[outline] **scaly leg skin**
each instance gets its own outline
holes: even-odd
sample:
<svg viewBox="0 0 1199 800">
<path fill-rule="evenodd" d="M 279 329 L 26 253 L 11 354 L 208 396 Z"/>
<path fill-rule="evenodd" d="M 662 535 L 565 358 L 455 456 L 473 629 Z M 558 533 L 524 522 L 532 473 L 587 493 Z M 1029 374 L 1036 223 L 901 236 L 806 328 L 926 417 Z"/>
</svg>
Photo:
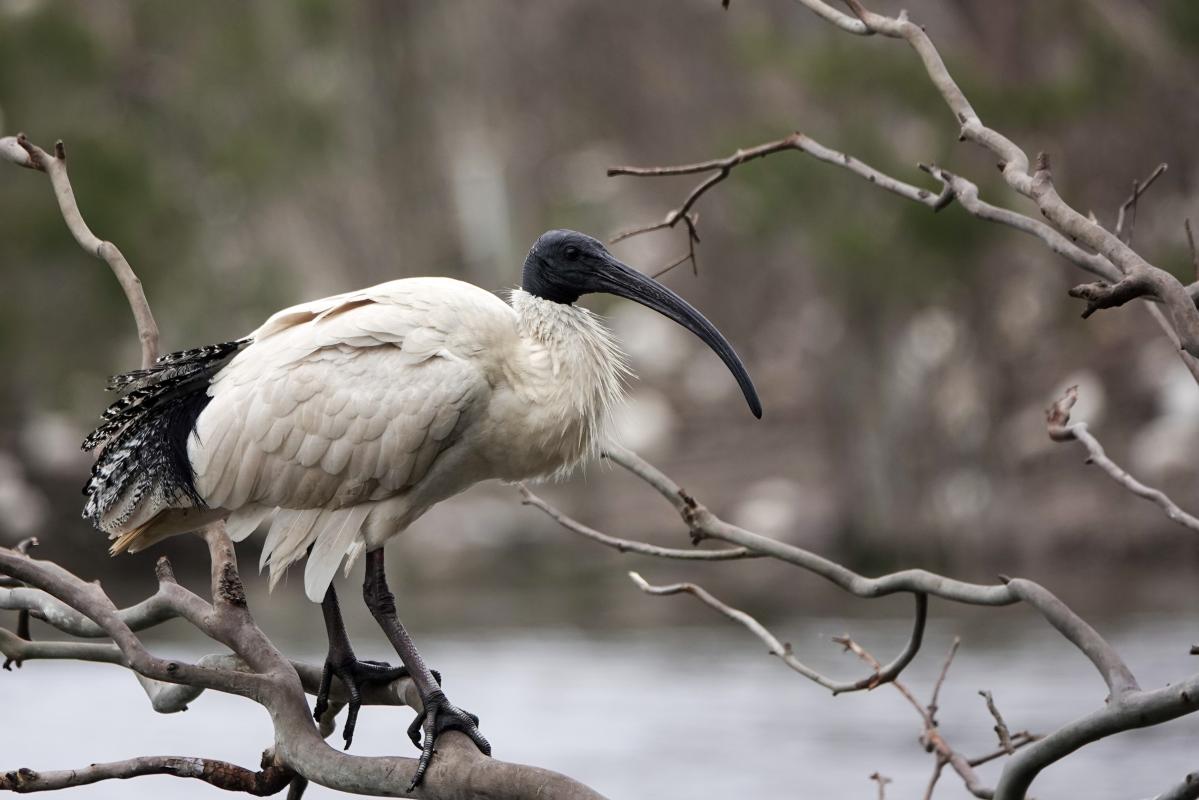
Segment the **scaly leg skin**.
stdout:
<svg viewBox="0 0 1199 800">
<path fill-rule="evenodd" d="M 329 642 L 329 648 L 313 713 L 314 718 L 319 722 L 329 707 L 329 696 L 333 677 L 337 676 L 346 688 L 349 698 L 347 718 L 343 728 L 345 747 L 348 751 L 351 744 L 361 703 L 361 691 L 364 684 L 369 682 L 386 683 L 410 675 L 405 667 L 395 667 L 381 662 L 357 659 L 348 639 L 334 587 L 331 583 L 321 604 Z"/>
<path fill-rule="evenodd" d="M 407 631 L 400 622 L 396 613 L 394 598 L 387 585 L 384 570 L 384 551 L 380 548 L 366 553 L 366 573 L 363 590 L 366 604 L 393 645 L 409 673 L 421 697 L 423 709 L 409 728 L 408 733 L 414 744 L 421 749 L 421 756 L 409 790 L 420 784 L 434 755 L 437 736 L 447 730 L 457 730 L 467 735 L 484 755 L 491 756 L 491 746 L 478 729 L 478 717 L 452 705 L 440 688 L 439 682 L 426 665 Z"/>
</svg>

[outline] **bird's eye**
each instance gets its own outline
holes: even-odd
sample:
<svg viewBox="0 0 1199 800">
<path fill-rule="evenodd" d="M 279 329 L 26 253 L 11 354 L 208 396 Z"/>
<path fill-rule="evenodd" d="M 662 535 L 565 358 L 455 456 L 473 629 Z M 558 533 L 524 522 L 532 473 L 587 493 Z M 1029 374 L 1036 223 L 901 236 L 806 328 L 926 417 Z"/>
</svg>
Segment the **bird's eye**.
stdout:
<svg viewBox="0 0 1199 800">
<path fill-rule="evenodd" d="M 577 260 L 579 253 L 579 249 L 573 245 L 569 245 L 564 250 L 564 256 L 569 260 Z"/>
</svg>

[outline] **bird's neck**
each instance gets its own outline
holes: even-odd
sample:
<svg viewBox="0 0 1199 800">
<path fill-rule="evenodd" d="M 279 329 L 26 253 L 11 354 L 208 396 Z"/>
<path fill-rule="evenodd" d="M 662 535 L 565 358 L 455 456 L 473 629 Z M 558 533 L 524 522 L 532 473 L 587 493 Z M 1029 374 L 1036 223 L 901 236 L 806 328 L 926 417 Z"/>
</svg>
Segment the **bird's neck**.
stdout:
<svg viewBox="0 0 1199 800">
<path fill-rule="evenodd" d="M 598 316 L 583 308 L 534 296 L 523 290 L 513 290 L 511 298 L 523 347 L 522 369 L 516 379 L 517 387 L 532 403 L 578 421 L 587 448 L 598 447 L 609 410 L 623 397 L 624 382 L 630 374 L 623 355 L 613 336 Z"/>
</svg>

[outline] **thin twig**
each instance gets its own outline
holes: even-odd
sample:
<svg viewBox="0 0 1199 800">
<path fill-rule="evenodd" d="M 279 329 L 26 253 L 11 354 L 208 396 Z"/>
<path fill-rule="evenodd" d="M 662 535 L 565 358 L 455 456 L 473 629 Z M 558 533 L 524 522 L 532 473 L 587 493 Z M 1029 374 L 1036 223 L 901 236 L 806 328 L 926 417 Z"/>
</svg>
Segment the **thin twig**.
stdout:
<svg viewBox="0 0 1199 800">
<path fill-rule="evenodd" d="M 1088 452 L 1087 463 L 1097 465 L 1114 481 L 1130 492 L 1159 506 L 1170 520 L 1195 532 L 1199 532 L 1199 519 L 1182 509 L 1166 494 L 1142 483 L 1108 457 L 1102 445 L 1089 431 L 1086 422 L 1070 422 L 1070 413 L 1077 400 L 1078 394 L 1077 386 L 1071 386 L 1047 411 L 1047 427 L 1050 438 L 1057 442 L 1078 441 Z"/>
<path fill-rule="evenodd" d="M 1013 750 L 1017 750 L 1024 746 L 1038 741 L 1041 737 L 1026 730 L 1012 734 L 1010 738 Z M 997 759 L 1012 754 L 1007 749 L 1002 747 L 993 751 L 977 757 L 969 759 L 968 763 L 973 767 L 979 766 L 990 762 Z"/>
<path fill-rule="evenodd" d="M 1131 245 L 1138 201 L 1140 197 L 1167 169 L 1167 164 L 1163 162 L 1158 165 L 1144 181 L 1133 180 L 1132 192 L 1119 208 L 1114 232 L 1116 236 L 1127 244 Z"/>
<path fill-rule="evenodd" d="M 877 784 L 877 796 L 878 800 L 885 800 L 886 796 L 886 785 L 892 782 L 891 778 L 885 776 L 878 772 L 874 772 L 868 777 Z"/>
<path fill-rule="evenodd" d="M 1199 280 L 1199 251 L 1196 247 L 1195 239 L 1193 233 L 1190 218 L 1184 219 L 1184 227 L 1191 257 L 1193 274 L 1195 275 L 1197 280 Z"/>
<path fill-rule="evenodd" d="M 523 484 L 517 484 L 522 497 L 522 504 L 532 506 L 540 510 L 564 528 L 592 540 L 623 553 L 635 553 L 662 558 L 688 560 L 730 560 L 761 557 L 742 547 L 717 550 L 687 550 L 662 547 L 639 541 L 613 537 L 593 529 L 575 520 L 549 504 L 533 493 Z"/>
<path fill-rule="evenodd" d="M 886 667 L 875 661 L 871 665 L 874 671 L 868 676 L 853 682 L 838 682 L 819 673 L 796 659 L 791 644 L 782 642 L 755 618 L 743 611 L 727 605 L 695 583 L 680 583 L 662 586 L 651 585 L 637 572 L 629 572 L 629 578 L 644 592 L 652 595 L 665 596 L 683 593 L 690 594 L 725 616 L 739 623 L 765 643 L 770 654 L 777 657 L 794 671 L 836 694 L 873 689 L 881 685 L 894 682 L 918 651 L 922 640 L 927 614 L 927 598 L 916 594 L 916 610 L 912 633 L 903 651 Z"/>
<path fill-rule="evenodd" d="M 991 691 L 981 690 L 977 693 L 984 698 L 988 710 L 996 722 L 994 729 L 998 737 L 1001 749 L 1009 755 L 1015 752 L 1012 737 L 1006 724 L 994 701 Z"/>
<path fill-rule="evenodd" d="M 935 759 L 933 771 L 930 778 L 923 796 L 924 800 L 931 800 L 936 786 L 939 779 L 947 762 L 945 759 L 938 754 Z"/>
<path fill-rule="evenodd" d="M 943 761 L 952 767 L 962 780 L 968 791 L 975 796 L 981 798 L 991 798 L 994 792 L 982 783 L 969 761 L 952 747 L 942 734 L 933 716 L 932 710 L 919 702 L 912 691 L 901 680 L 892 682 L 892 687 L 905 698 L 921 718 L 923 728 L 921 740 L 927 751 L 934 753 L 938 762 Z M 834 641 L 842 645 L 845 649 L 870 665 L 878 662 L 867 650 L 850 638 L 851 637 L 834 637 Z M 935 773 L 928 790 L 931 790 L 939 773 Z"/>
<path fill-rule="evenodd" d="M 930 700 L 927 706 L 930 718 L 936 723 L 936 714 L 939 709 L 938 701 L 941 689 L 947 677 L 951 665 L 959 649 L 961 640 L 959 636 L 955 636 L 952 642 L 947 655 L 942 665 L 938 678 L 935 683 Z"/>
</svg>

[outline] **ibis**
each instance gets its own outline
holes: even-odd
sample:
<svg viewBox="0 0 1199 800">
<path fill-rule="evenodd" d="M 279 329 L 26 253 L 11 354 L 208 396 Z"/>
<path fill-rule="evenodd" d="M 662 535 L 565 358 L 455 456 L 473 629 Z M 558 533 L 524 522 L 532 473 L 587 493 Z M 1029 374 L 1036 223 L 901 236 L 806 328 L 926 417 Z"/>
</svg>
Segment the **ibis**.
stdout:
<svg viewBox="0 0 1199 800">
<path fill-rule="evenodd" d="M 594 238 L 564 229 L 540 235 L 525 258 L 521 285 L 507 301 L 472 284 L 442 277 L 407 278 L 286 308 L 244 338 L 162 356 L 152 367 L 113 377 L 109 387 L 121 393 L 83 444 L 86 451 L 100 448 L 86 486 L 84 516 L 112 539 L 111 553 L 136 552 L 173 535 L 225 519 L 230 537 L 239 542 L 270 519 L 260 558 L 273 586 L 288 567 L 303 559 L 305 594 L 321 605 L 330 643 L 315 714 L 325 711 L 333 675 L 346 685 L 351 707 L 342 734 L 350 747 L 362 688 L 367 682 L 411 676 L 424 705 L 407 732 L 422 753 L 414 785 L 424 776 L 438 735 L 452 728 L 467 734 L 484 753 L 491 753 L 475 716 L 450 703 L 398 618 L 384 572 L 384 545 L 434 505 L 483 480 L 523 481 L 563 475 L 602 445 L 606 417 L 619 401 L 629 372 L 617 342 L 598 316 L 575 304 L 584 293 L 608 293 L 640 303 L 680 324 L 706 343 L 729 368 L 756 418 L 762 407 L 750 377 L 731 345 L 707 319 L 670 289 L 616 259 Z M 346 634 L 332 580 L 339 566 L 365 553 L 364 601 L 401 660 L 403 667 L 357 659 Z"/>
</svg>

